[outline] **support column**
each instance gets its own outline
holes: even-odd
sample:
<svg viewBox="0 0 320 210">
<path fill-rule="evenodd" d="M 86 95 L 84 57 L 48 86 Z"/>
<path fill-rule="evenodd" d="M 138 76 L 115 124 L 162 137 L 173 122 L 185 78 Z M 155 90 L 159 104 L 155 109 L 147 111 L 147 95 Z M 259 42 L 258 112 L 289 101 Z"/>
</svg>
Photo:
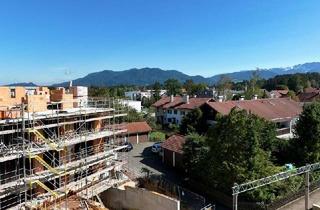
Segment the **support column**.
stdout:
<svg viewBox="0 0 320 210">
<path fill-rule="evenodd" d="M 233 194 L 233 210 L 238 210 L 238 194 Z"/>
<path fill-rule="evenodd" d="M 311 172 L 307 171 L 305 174 L 305 210 L 309 210 L 309 189 L 310 189 L 309 174 Z"/>
</svg>

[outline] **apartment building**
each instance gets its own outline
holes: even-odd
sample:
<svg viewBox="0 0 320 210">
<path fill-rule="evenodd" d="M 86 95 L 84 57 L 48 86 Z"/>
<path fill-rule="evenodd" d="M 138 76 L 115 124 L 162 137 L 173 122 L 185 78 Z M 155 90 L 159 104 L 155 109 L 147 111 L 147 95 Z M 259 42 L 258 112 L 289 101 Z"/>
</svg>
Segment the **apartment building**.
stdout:
<svg viewBox="0 0 320 210">
<path fill-rule="evenodd" d="M 200 107 L 206 120 L 209 124 L 214 125 L 216 120 L 217 114 L 227 115 L 234 108 L 241 110 L 245 110 L 249 113 L 255 114 L 256 115 L 267 120 L 275 123 L 277 127 L 277 137 L 287 139 L 293 137 L 293 131 L 298 118 L 302 111 L 302 107 L 301 104 L 288 98 L 272 98 L 270 99 L 263 99 L 243 100 L 243 99 L 236 101 L 225 101 L 208 102 L 204 104 Z"/>
<path fill-rule="evenodd" d="M 152 106 L 156 108 L 156 114 L 155 112 L 156 118 L 158 123 L 160 123 L 164 125 L 169 124 L 175 124 L 180 125 L 183 118 L 186 115 L 192 110 L 206 103 L 206 102 L 213 101 L 213 99 L 211 98 L 201 98 L 195 97 L 191 98 L 187 95 L 183 95 L 185 96 L 172 96 L 168 97 L 168 96 L 163 97 L 152 105 Z"/>
<path fill-rule="evenodd" d="M 88 99 L 85 88 L 58 88 L 50 90 L 46 87 L 27 88 L 23 87 L 0 87 L 0 209 L 68 209 L 68 205 L 71 205 L 69 198 L 75 195 L 88 200 L 109 188 L 125 181 L 127 177 L 121 172 L 125 161 L 120 152 L 125 146 L 121 146 L 127 131 L 124 123 L 125 111 L 121 105 L 111 99 Z"/>
</svg>

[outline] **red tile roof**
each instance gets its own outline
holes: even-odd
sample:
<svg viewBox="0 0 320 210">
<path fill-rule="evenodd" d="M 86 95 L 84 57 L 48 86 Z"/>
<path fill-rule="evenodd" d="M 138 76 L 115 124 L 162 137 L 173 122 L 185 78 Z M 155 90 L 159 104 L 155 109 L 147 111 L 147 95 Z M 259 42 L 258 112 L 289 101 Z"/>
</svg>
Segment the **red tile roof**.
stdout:
<svg viewBox="0 0 320 210">
<path fill-rule="evenodd" d="M 175 107 L 175 109 L 194 109 L 198 107 L 199 107 L 212 99 L 213 98 L 190 98 L 189 101 L 189 103 L 184 103 L 180 105 Z"/>
<path fill-rule="evenodd" d="M 164 148 L 171 151 L 182 154 L 183 152 L 183 146 L 185 142 L 185 136 L 179 135 L 180 134 L 176 134 L 171 136 L 162 143 L 162 148 Z"/>
<path fill-rule="evenodd" d="M 314 98 L 320 95 L 320 90 L 315 88 L 305 88 L 304 92 L 299 93 L 298 95 L 299 101 L 304 102 L 310 102 L 314 100 Z"/>
<path fill-rule="evenodd" d="M 287 98 L 276 98 L 272 99 L 267 99 L 249 100 L 237 101 L 215 102 L 208 102 L 207 104 L 212 108 L 218 112 L 225 115 L 229 113 L 231 109 L 235 107 L 246 110 L 250 112 L 268 120 L 275 121 L 282 121 L 286 119 L 290 119 L 298 116 L 302 112 L 302 108 L 299 103 L 294 101 Z"/>
<path fill-rule="evenodd" d="M 173 101 L 174 102 L 170 102 L 163 105 L 162 108 L 166 109 L 171 108 L 173 108 L 180 105 L 184 103 L 183 100 L 183 98 L 179 96 L 177 97 L 175 97 Z"/>
<path fill-rule="evenodd" d="M 319 93 L 320 91 L 320 89 L 309 87 L 310 88 L 305 88 L 304 91 L 306 93 Z"/>
<path fill-rule="evenodd" d="M 166 96 L 164 96 L 162 97 L 151 106 L 158 107 L 160 107 L 168 103 L 170 103 L 170 97 Z M 175 100 L 177 99 L 178 101 L 180 97 L 181 99 L 181 96 L 175 96 L 174 99 Z"/>
<path fill-rule="evenodd" d="M 130 134 L 135 133 L 144 133 L 152 131 L 152 128 L 146 123 L 148 122 L 130 122 L 132 123 L 128 123 L 126 124 L 127 132 L 128 133 Z"/>
<path fill-rule="evenodd" d="M 202 105 L 212 99 L 210 98 L 190 98 L 188 103 L 183 102 L 183 97 L 179 96 L 175 96 L 173 102 L 170 102 L 170 97 L 168 96 L 164 96 L 166 97 L 163 97 L 152 105 L 155 107 L 161 107 L 165 109 L 171 108 L 180 109 L 193 109 Z"/>
<path fill-rule="evenodd" d="M 304 92 L 299 94 L 298 95 L 299 101 L 304 102 L 310 102 L 314 100 L 314 98 L 320 95 L 318 92 Z"/>
<path fill-rule="evenodd" d="M 275 94 L 276 97 L 279 98 L 287 95 L 289 91 L 290 90 L 273 90 L 269 92 Z"/>
</svg>

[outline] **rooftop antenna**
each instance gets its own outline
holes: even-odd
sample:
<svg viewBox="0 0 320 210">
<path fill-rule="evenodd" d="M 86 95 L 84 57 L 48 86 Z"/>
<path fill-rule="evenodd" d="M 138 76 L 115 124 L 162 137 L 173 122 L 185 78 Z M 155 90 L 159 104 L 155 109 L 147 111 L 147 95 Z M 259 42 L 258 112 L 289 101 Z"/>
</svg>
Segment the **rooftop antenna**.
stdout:
<svg viewBox="0 0 320 210">
<path fill-rule="evenodd" d="M 65 74 L 67 78 L 71 75 L 71 71 L 67 69 L 65 70 Z M 72 85 L 72 79 L 70 79 L 69 83 L 69 87 L 72 87 L 73 83 Z"/>
</svg>

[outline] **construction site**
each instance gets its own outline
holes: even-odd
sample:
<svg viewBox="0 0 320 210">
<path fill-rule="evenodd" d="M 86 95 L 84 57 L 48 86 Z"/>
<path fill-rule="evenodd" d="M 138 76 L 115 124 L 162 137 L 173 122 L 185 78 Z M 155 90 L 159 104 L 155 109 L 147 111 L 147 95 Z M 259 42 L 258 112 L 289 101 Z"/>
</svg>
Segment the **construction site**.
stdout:
<svg viewBox="0 0 320 210">
<path fill-rule="evenodd" d="M 51 89 L 44 87 L 0 87 L 0 209 L 104 209 L 99 194 L 111 187 L 120 185 L 128 180 L 121 167 L 126 163 L 125 155 L 119 155 L 119 151 L 127 147 L 124 143 L 126 130 L 124 121 L 126 116 L 126 108 L 114 99 L 106 98 L 93 99 L 88 97 L 88 89 L 84 87 L 57 88 Z"/>
</svg>

